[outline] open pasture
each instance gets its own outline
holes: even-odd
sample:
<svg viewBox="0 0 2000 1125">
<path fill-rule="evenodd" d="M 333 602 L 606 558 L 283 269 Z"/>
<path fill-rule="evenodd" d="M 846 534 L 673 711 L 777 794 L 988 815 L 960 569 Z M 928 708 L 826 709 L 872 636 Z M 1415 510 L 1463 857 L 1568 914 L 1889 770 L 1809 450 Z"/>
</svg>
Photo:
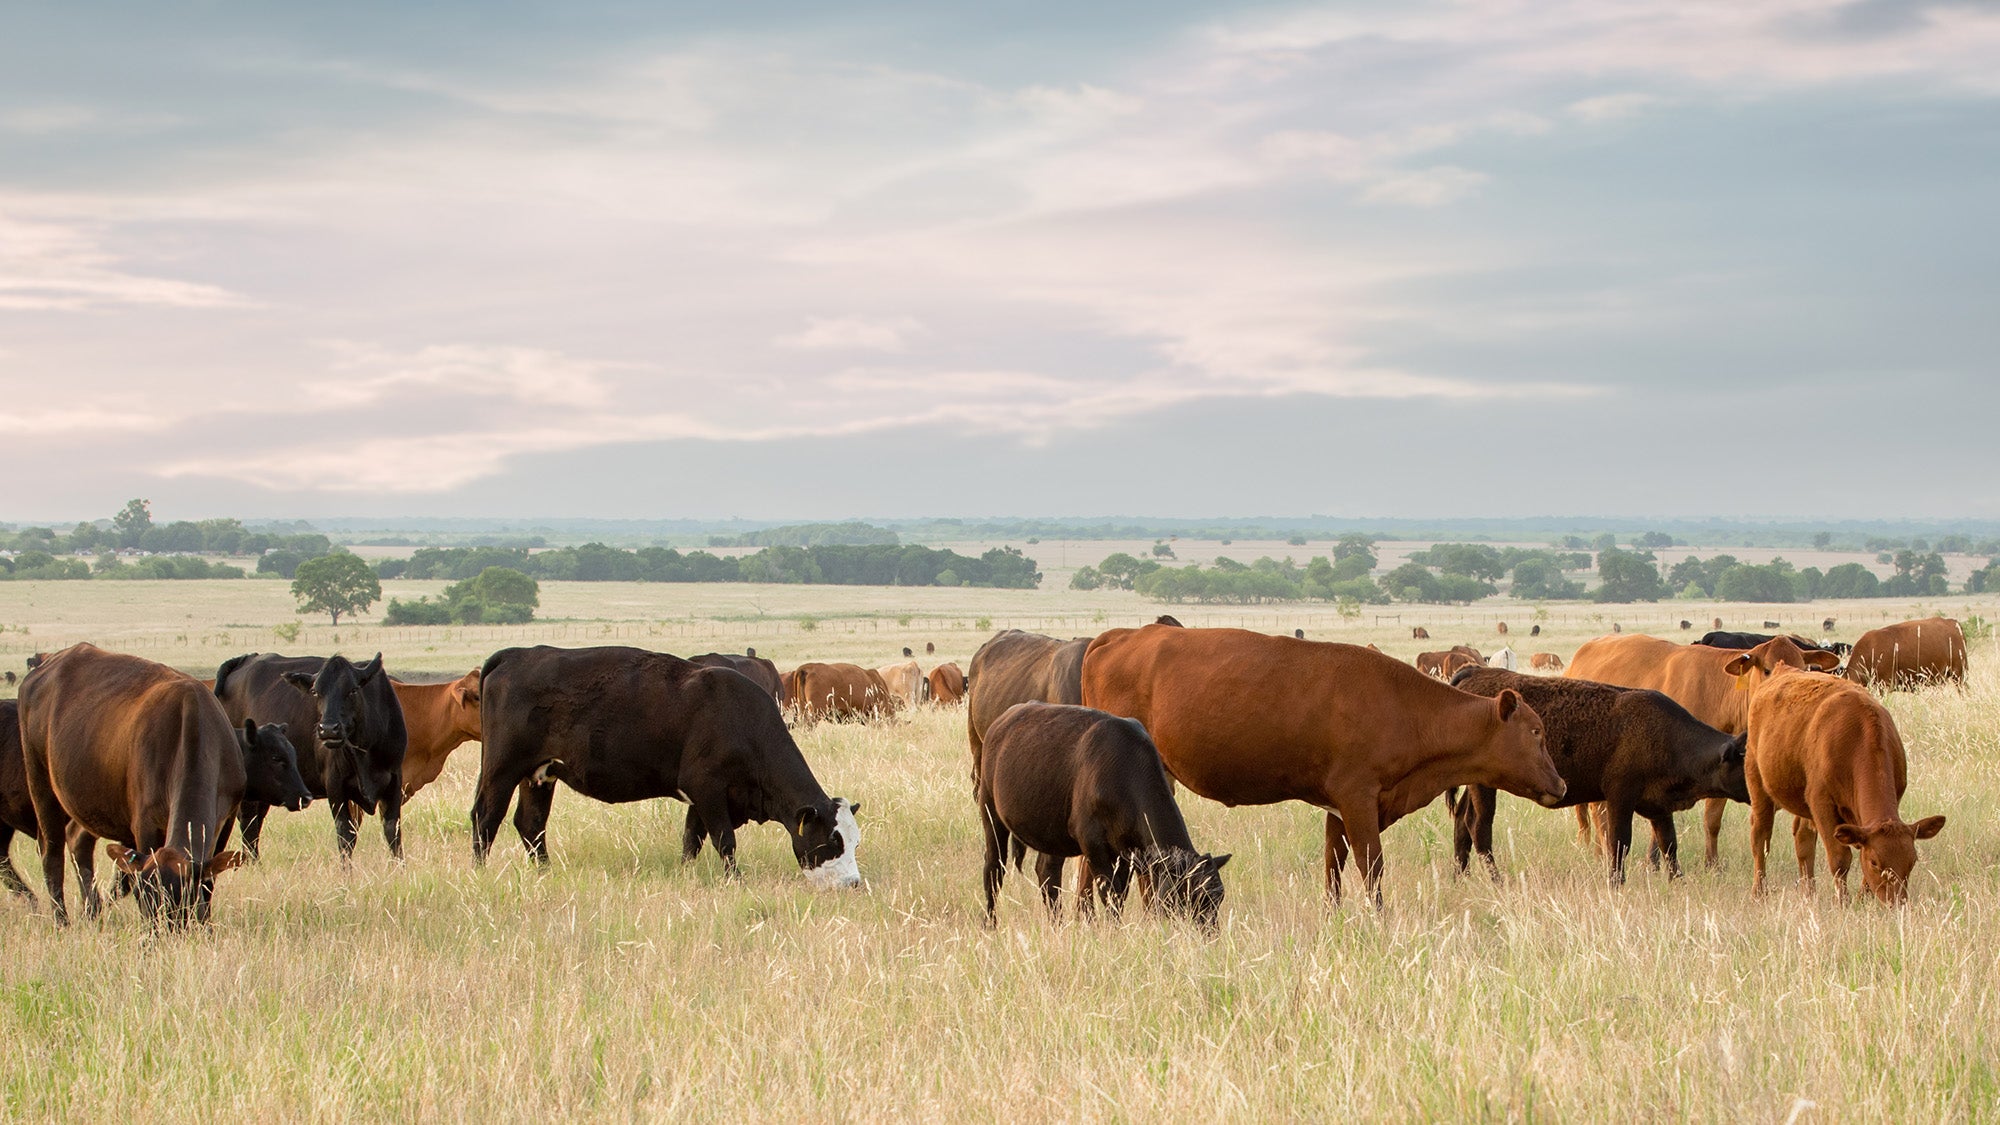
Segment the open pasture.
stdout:
<svg viewBox="0 0 2000 1125">
<path fill-rule="evenodd" d="M 2000 834 L 1988 811 L 2000 795 L 2000 656 L 1991 640 L 1973 642 L 1970 687 L 1891 695 L 1911 756 L 1905 816 L 1945 813 L 1951 822 L 1923 851 L 1907 909 L 1837 904 L 1825 879 L 1810 901 L 1790 887 L 1789 841 L 1773 844 L 1774 894 L 1751 898 L 1745 808 L 1729 810 L 1722 868 L 1670 883 L 1636 863 L 1625 889 L 1606 887 L 1600 859 L 1573 841 L 1573 817 L 1503 796 L 1495 848 L 1506 882 L 1453 876 L 1449 824 L 1440 804 L 1386 832 L 1385 910 L 1325 904 L 1319 885 L 1321 814 L 1299 806 L 1227 809 L 1181 792 L 1196 845 L 1235 853 L 1217 937 L 1129 910 L 1121 922 L 1050 923 L 1026 878 L 1010 873 L 994 932 L 981 928 L 980 837 L 972 806 L 962 709 L 799 731 L 801 747 L 829 792 L 861 801 L 863 891 L 808 891 L 775 824 L 740 832 L 741 881 L 725 882 L 713 854 L 679 865 L 680 803 L 604 806 L 561 791 L 550 824 L 551 868 L 529 866 L 509 825 L 484 871 L 471 868 L 467 817 L 479 747 L 469 744 L 405 811 L 406 863 L 391 862 L 371 820 L 350 869 L 337 863 L 325 805 L 272 817 L 262 865 L 221 878 L 212 932 L 156 939 L 129 903 L 57 933 L 43 904 L 0 903 L 0 1102 L 9 1117 L 712 1118 L 762 1112 L 819 1119 L 1532 1118 L 1979 1119 L 2000 1113 Z M 0 583 L 0 667 L 82 638 L 198 671 L 242 651 L 386 653 L 391 670 L 460 672 L 503 645 L 624 643 L 688 653 L 753 645 L 785 667 L 807 658 L 888 663 L 903 646 L 962 663 L 998 627 L 1078 634 L 1171 612 L 1185 620 L 1378 643 L 1395 657 L 1463 640 L 1492 651 L 1501 619 L 1517 652 L 1570 652 L 1611 624 L 1680 638 L 1678 618 L 1752 628 L 1769 618 L 1809 633 L 1830 614 L 1842 639 L 1916 607 L 1880 602 L 1802 606 L 1549 606 L 1542 638 L 1525 637 L 1534 607 L 1483 602 L 1476 610 L 1398 606 L 1345 623 L 1327 609 L 1160 607 L 1117 592 L 543 584 L 543 621 L 520 627 L 410 629 L 307 623 L 292 641 L 273 633 L 296 619 L 284 583 Z M 386 583 L 398 597 L 436 591 L 440 583 Z M 1965 598 L 1929 607 L 1963 617 Z"/>
</svg>

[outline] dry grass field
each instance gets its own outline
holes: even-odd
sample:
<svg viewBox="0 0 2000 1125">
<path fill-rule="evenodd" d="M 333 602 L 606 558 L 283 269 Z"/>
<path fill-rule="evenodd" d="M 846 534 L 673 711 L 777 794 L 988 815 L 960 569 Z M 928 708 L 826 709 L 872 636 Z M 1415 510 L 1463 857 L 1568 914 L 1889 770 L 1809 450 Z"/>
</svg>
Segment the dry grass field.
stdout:
<svg viewBox="0 0 2000 1125">
<path fill-rule="evenodd" d="M 8 1119 L 731 1119 L 753 1114 L 816 1120 L 1542 1119 L 1963 1120 L 2000 1116 L 2000 830 L 1986 814 L 2000 793 L 2000 650 L 1975 642 L 1970 689 L 1898 694 L 1889 700 L 1911 750 L 1906 816 L 1946 813 L 1950 824 L 1924 851 L 1906 909 L 1782 891 L 1751 898 L 1745 809 L 1730 810 L 1723 868 L 1670 883 L 1641 866 L 1615 891 L 1562 814 L 1503 799 L 1495 843 L 1505 882 L 1455 877 L 1441 805 L 1387 832 L 1386 908 L 1326 904 L 1319 883 L 1320 813 L 1301 806 L 1227 809 L 1182 793 L 1197 845 L 1234 854 L 1220 932 L 1213 937 L 1130 910 L 1121 921 L 1050 923 L 1025 878 L 1010 874 L 996 931 L 981 927 L 978 842 L 961 709 L 800 731 L 804 752 L 829 792 L 861 800 L 863 891 L 808 891 L 776 824 L 743 830 L 740 881 L 724 882 L 712 853 L 688 868 L 678 862 L 681 804 L 599 805 L 563 791 L 549 825 L 553 865 L 535 870 L 505 826 L 492 864 L 473 870 L 466 819 L 479 747 L 468 745 L 406 811 L 407 861 L 391 861 L 371 820 L 351 868 L 336 861 L 325 805 L 272 819 L 262 865 L 222 877 L 211 931 L 156 938 L 129 903 L 58 933 L 41 902 L 0 901 L 0 1110 Z M 1012 625 L 1071 635 L 1149 619 L 1162 608 L 1118 592 L 544 584 L 543 621 L 520 627 L 413 629 L 309 624 L 290 642 L 275 633 L 295 620 L 285 583 L 0 583 L 0 669 L 80 638 L 196 670 L 243 651 L 386 653 L 393 671 L 459 672 L 509 643 L 632 644 L 686 653 L 753 645 L 785 666 L 811 657 L 886 663 L 906 644 L 962 663 L 992 630 Z M 1915 605 L 1547 607 L 1542 638 L 1525 637 L 1536 609 L 1493 601 L 1470 610 L 1398 607 L 1346 623 L 1326 609 L 1171 610 L 1185 620 L 1377 643 L 1407 659 L 1410 626 L 1495 649 L 1494 621 L 1510 621 L 1515 650 L 1570 652 L 1611 625 L 1680 637 L 1678 618 L 1815 627 L 1832 614 L 1843 639 Z M 1995 616 L 1996 603 L 1954 598 L 1921 609 Z M 389 583 L 397 596 L 436 591 L 438 583 Z M 17 867 L 36 863 L 31 843 L 16 842 Z M 1773 873 L 1791 866 L 1781 832 Z"/>
</svg>

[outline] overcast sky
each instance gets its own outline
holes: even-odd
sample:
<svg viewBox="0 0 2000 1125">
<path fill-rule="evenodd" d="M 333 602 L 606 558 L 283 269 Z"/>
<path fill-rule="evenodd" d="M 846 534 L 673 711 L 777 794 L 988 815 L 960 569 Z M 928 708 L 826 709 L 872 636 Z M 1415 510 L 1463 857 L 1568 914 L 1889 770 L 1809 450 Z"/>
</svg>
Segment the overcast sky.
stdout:
<svg viewBox="0 0 2000 1125">
<path fill-rule="evenodd" d="M 0 519 L 76 519 L 146 495 L 158 516 L 440 515 L 809 518 L 978 514 L 2000 516 L 2000 5 L 1899 0 L 1484 0 L 1368 4 L 835 4 L 153 3 L 10 5 L 0 48 L 0 444 L 12 467 Z"/>
</svg>

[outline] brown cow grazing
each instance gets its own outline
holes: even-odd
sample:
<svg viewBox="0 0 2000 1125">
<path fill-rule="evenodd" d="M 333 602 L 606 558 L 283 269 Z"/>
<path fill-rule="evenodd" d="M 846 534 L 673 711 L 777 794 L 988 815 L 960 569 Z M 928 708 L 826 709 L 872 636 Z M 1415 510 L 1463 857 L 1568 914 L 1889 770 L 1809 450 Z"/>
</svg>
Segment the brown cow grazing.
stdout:
<svg viewBox="0 0 2000 1125">
<path fill-rule="evenodd" d="M 32 839 L 37 836 L 38 827 L 27 783 L 16 700 L 0 702 L 0 884 L 16 894 L 32 899 L 32 892 L 11 861 L 10 852 L 15 833 L 23 833 Z"/>
<path fill-rule="evenodd" d="M 897 703 L 879 672 L 847 663 L 808 662 L 789 673 L 786 688 L 790 705 L 797 717 L 807 722 L 856 718 L 864 721 L 892 713 Z"/>
<path fill-rule="evenodd" d="M 1622 633 L 1622 625 L 1614 622 L 1612 625 L 1612 634 L 1618 634 Z"/>
<path fill-rule="evenodd" d="M 4 671 L 4 681 L 8 687 L 14 686 L 17 682 L 17 676 L 15 672 L 11 670 Z"/>
<path fill-rule="evenodd" d="M 440 775 L 448 757 L 459 745 L 480 739 L 480 672 L 476 669 L 453 681 L 433 684 L 409 684 L 391 678 L 390 685 L 402 709 L 408 740 L 401 775 L 404 798 L 410 798 Z"/>
<path fill-rule="evenodd" d="M 966 678 L 954 661 L 933 667 L 927 678 L 930 699 L 935 705 L 946 706 L 956 704 L 966 696 Z"/>
<path fill-rule="evenodd" d="M 883 680 L 887 689 L 894 698 L 898 707 L 914 707 L 924 699 L 928 684 L 919 665 L 913 660 L 879 667 L 875 671 Z"/>
<path fill-rule="evenodd" d="M 43 848 L 44 877 L 57 924 L 66 924 L 63 841 L 77 866 L 86 913 L 94 917 L 101 904 L 93 882 L 96 840 L 112 841 L 111 853 L 123 872 L 136 878 L 140 902 L 149 917 L 176 927 L 209 919 L 214 877 L 238 863 L 239 853 L 223 851 L 239 804 L 249 797 L 302 810 L 311 799 L 282 726 L 249 723 L 239 732 L 214 695 L 194 679 L 161 664 L 80 643 L 48 657 L 24 686 L 19 711 L 25 775 Z"/>
<path fill-rule="evenodd" d="M 1043 899 L 1052 915 L 1058 914 L 1063 862 L 1070 856 L 1083 856 L 1086 875 L 1114 912 L 1122 905 L 1132 876 L 1139 875 L 1148 904 L 1166 914 L 1186 916 L 1212 930 L 1225 893 L 1219 873 L 1230 857 L 1197 853 L 1153 742 L 1139 723 L 1082 707 L 1029 702 L 1015 705 L 989 727 L 976 788 L 985 836 L 984 885 L 988 926 L 994 923 L 995 902 L 1010 851 L 1018 870 L 1025 848 L 1040 853 L 1036 867 Z M 1079 887 L 1079 913 L 1088 912 L 1093 887 Z"/>
<path fill-rule="evenodd" d="M 1419 670 L 1439 679 L 1447 680 L 1461 668 L 1483 665 L 1483 660 L 1476 658 L 1459 648 L 1447 651 L 1419 653 L 1414 662 Z"/>
<path fill-rule="evenodd" d="M 1657 691 L 1622 688 L 1588 681 L 1527 676 L 1492 668 L 1473 668 L 1454 676 L 1452 686 L 1490 699 L 1507 690 L 1515 690 L 1545 723 L 1549 752 L 1568 788 L 1563 803 L 1580 807 L 1600 800 L 1610 807 L 1603 829 L 1612 883 L 1622 883 L 1634 814 L 1650 821 L 1656 843 L 1652 863 L 1664 856 L 1670 877 L 1680 876 L 1673 812 L 1692 807 L 1701 797 L 1746 801 L 1743 737 L 1724 734 L 1696 720 L 1681 706 Z M 1499 875 L 1492 858 L 1492 826 L 1496 803 L 1494 790 L 1474 785 L 1460 800 L 1446 799 L 1454 814 L 1456 859 L 1463 872 L 1475 846 L 1496 879 Z"/>
<path fill-rule="evenodd" d="M 1945 824 L 1944 816 L 1931 816 L 1912 824 L 1903 822 L 1897 807 L 1907 785 L 1904 747 L 1888 710 L 1866 690 L 1842 679 L 1809 675 L 1761 663 L 1754 651 L 1736 656 L 1730 667 L 1745 674 L 1760 668 L 1770 676 L 1754 692 L 1748 709 L 1749 747 L 1745 771 L 1751 802 L 1751 836 L 1755 871 L 1753 891 L 1761 895 L 1775 812 L 1780 808 L 1792 813 L 1794 845 L 1802 885 L 1811 890 L 1815 843 L 1823 842 L 1839 898 L 1847 899 L 1851 848 L 1860 850 L 1864 886 L 1886 904 L 1899 904 L 1907 898 L 1909 876 L 1917 860 L 1916 840 L 1933 838 Z"/>
<path fill-rule="evenodd" d="M 1561 657 L 1554 653 L 1534 653 L 1529 658 L 1530 670 L 1541 671 L 1558 672 L 1563 669 L 1564 663 Z"/>
<path fill-rule="evenodd" d="M 1302 641 L 1234 629 L 1171 630 L 1153 627 L 1107 631 L 1090 644 L 1082 672 L 1086 705 L 1139 720 L 1151 733 L 1168 772 L 1197 793 L 1230 806 L 1301 800 L 1327 811 L 1324 860 L 1328 892 L 1338 899 L 1340 870 L 1351 846 L 1370 897 L 1380 903 L 1381 830 L 1458 785 L 1485 784 L 1550 804 L 1561 801 L 1565 787 L 1543 744 L 1542 722 L 1514 691 L 1486 701 L 1437 682 L 1398 661 L 1351 645 Z"/>
<path fill-rule="evenodd" d="M 999 632 L 976 651 L 967 669 L 968 689 L 967 720 L 973 770 L 972 775 L 976 782 L 983 742 L 989 726 L 1014 704 L 1034 701 L 1074 705 L 1081 703 L 1081 663 L 1091 638 L 1081 637 L 1065 641 L 1043 635 L 1011 629 Z"/>
<path fill-rule="evenodd" d="M 1744 732 L 1750 683 L 1739 686 L 1738 678 L 1723 669 L 1739 652 L 1698 645 L 1685 645 L 1637 634 L 1623 637 L 1600 637 L 1587 642 L 1577 650 L 1564 673 L 1566 677 L 1661 691 L 1707 725 L 1732 735 Z M 1787 638 L 1780 637 L 1748 650 L 1769 663 L 1828 671 L 1838 666 L 1839 655 L 1828 652 L 1802 652 Z M 1725 802 L 1713 799 L 1704 806 L 1705 864 L 1716 865 L 1719 836 Z"/>
<path fill-rule="evenodd" d="M 1967 667 L 1967 650 L 1962 630 L 1954 618 L 1936 617 L 1909 621 L 1866 631 L 1855 643 L 1848 662 L 1846 678 L 1863 685 L 1879 684 L 1891 689 L 1907 689 L 1926 684 L 1945 683 L 1963 684 Z"/>
<path fill-rule="evenodd" d="M 1425 628 L 1420 626 L 1412 628 L 1412 640 L 1425 640 L 1430 639 L 1430 635 Z"/>
<path fill-rule="evenodd" d="M 1832 633 L 1835 629 L 1837 620 L 1833 617 L 1828 617 L 1823 620 L 1822 627 L 1823 632 Z"/>
<path fill-rule="evenodd" d="M 925 646 L 925 651 L 927 655 L 935 655 L 935 644 L 932 642 L 927 642 Z"/>
<path fill-rule="evenodd" d="M 1507 635 L 1509 632 L 1509 628 L 1506 622 L 1503 621 L 1496 624 L 1496 630 L 1499 635 Z"/>
<path fill-rule="evenodd" d="M 1711 628 L 1715 630 L 1720 630 L 1724 628 L 1723 620 L 1718 616 L 1713 619 Z"/>
</svg>

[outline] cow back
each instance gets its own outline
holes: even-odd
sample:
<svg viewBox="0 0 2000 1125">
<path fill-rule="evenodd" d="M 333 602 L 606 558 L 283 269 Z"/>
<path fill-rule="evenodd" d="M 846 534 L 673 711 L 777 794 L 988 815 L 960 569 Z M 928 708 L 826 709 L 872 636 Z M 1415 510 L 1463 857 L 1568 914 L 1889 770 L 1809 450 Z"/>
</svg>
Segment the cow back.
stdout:
<svg viewBox="0 0 2000 1125">
<path fill-rule="evenodd" d="M 1074 705 L 1082 704 L 1081 678 L 1083 659 L 1091 638 L 1074 638 L 1066 641 L 1044 635 L 1009 629 L 996 634 L 976 651 L 968 668 L 968 733 L 976 768 L 985 733 L 990 725 L 1015 704 L 1034 701 Z"/>
</svg>

